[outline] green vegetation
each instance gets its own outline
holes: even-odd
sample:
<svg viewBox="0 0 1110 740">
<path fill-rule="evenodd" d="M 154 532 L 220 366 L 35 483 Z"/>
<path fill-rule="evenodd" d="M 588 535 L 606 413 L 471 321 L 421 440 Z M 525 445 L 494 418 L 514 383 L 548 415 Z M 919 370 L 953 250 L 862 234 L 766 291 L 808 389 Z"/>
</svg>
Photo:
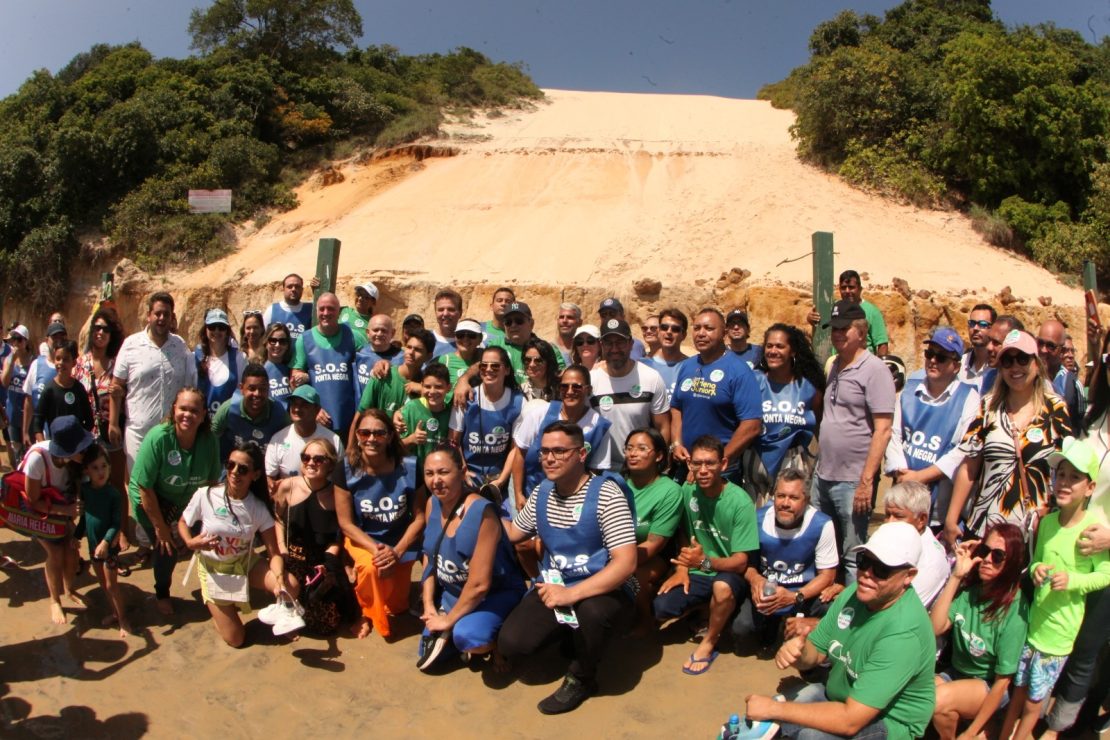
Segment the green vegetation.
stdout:
<svg viewBox="0 0 1110 740">
<path fill-rule="evenodd" d="M 976 226 L 992 243 L 1017 249 L 1053 270 L 1075 272 L 1085 259 L 1094 259 L 1103 277 L 1110 274 L 1110 38 L 1092 46 L 1075 32 L 1045 25 L 1007 29 L 993 17 L 988 0 L 908 0 L 880 17 L 845 11 L 818 26 L 809 37 L 810 62 L 760 91 L 760 97 L 798 114 L 793 130 L 800 155 L 858 185 L 922 206 L 956 205 L 967 208 Z"/>
<path fill-rule="evenodd" d="M 520 66 L 494 62 L 466 47 L 447 54 L 404 56 L 391 46 L 351 48 L 363 27 L 351 0 L 218 0 L 204 12 L 195 11 L 189 25 L 198 57 L 156 60 L 138 44 L 112 47 L 100 44 L 79 55 L 55 75 L 39 70 L 0 105 L 0 295 L 45 306 L 54 302 L 78 253 L 77 233 L 100 232 L 146 269 L 210 260 L 228 251 L 233 223 L 296 205 L 291 189 L 297 179 L 328 157 L 371 146 L 392 145 L 435 132 L 442 119 L 441 110 L 510 105 L 542 95 Z M 188 189 L 233 188 L 232 214 L 189 215 Z"/>
</svg>

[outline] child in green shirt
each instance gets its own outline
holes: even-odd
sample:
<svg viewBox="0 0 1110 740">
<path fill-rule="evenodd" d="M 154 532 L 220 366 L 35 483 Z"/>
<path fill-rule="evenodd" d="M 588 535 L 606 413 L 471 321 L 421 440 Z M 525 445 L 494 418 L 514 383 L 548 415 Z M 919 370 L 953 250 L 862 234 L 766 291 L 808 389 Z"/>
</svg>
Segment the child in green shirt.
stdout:
<svg viewBox="0 0 1110 740">
<path fill-rule="evenodd" d="M 87 480 L 82 484 L 81 497 L 84 506 L 83 517 L 78 529 L 83 529 L 87 539 L 93 567 L 101 587 L 106 592 L 115 614 L 105 618 L 104 624 L 117 623 L 120 630 L 120 637 L 125 637 L 131 632 L 118 582 L 115 561 L 119 549 L 114 543 L 123 522 L 123 495 L 109 482 L 110 466 L 104 447 L 94 443 L 85 452 L 82 464 Z"/>
<path fill-rule="evenodd" d="M 1110 561 L 1106 552 L 1083 556 L 1077 548 L 1077 540 L 1085 528 L 1098 520 L 1084 508 L 1093 491 L 1099 468 L 1098 456 L 1086 442 L 1068 436 L 1062 442 L 1061 451 L 1050 454 L 1049 462 L 1055 469 L 1054 492 L 1058 509 L 1044 518 L 1038 528 L 1033 558 L 1029 571 L 1036 589 L 1029 613 L 1029 629 L 1014 681 L 1016 688 L 1003 725 L 1000 737 L 1010 737 L 1015 725 L 1014 740 L 1030 737 L 1041 712 L 1041 704 L 1051 692 L 1067 660 L 1083 619 L 1086 595 L 1110 585 Z M 1057 736 L 1050 729 L 1042 738 Z"/>
<path fill-rule="evenodd" d="M 451 387 L 450 371 L 445 364 L 431 363 L 425 370 L 421 383 L 421 398 L 408 400 L 398 413 L 394 423 L 401 434 L 405 434 L 401 440 L 407 455 L 416 455 L 418 484 L 422 483 L 424 460 L 436 446 L 447 442 L 450 410 L 446 404 L 446 396 Z"/>
</svg>

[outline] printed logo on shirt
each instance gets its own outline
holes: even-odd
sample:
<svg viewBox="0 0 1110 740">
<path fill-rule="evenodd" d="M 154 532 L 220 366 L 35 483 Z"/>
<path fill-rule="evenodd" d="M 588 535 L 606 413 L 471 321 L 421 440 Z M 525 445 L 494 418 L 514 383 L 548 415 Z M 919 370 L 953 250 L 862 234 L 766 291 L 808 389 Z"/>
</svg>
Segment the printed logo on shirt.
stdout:
<svg viewBox="0 0 1110 740">
<path fill-rule="evenodd" d="M 227 518 L 230 514 L 229 510 L 224 506 L 218 506 L 214 511 L 215 515 L 222 518 Z"/>
<path fill-rule="evenodd" d="M 691 498 L 689 502 L 689 506 L 690 510 L 694 512 L 698 512 L 699 508 L 696 499 Z"/>
<path fill-rule="evenodd" d="M 641 386 L 637 384 L 633 386 L 630 390 L 629 395 L 633 398 L 640 398 L 643 392 Z"/>
<path fill-rule="evenodd" d="M 67 391 L 64 395 L 64 400 L 67 405 L 73 405 L 75 402 L 75 397 L 72 391 Z"/>
<path fill-rule="evenodd" d="M 257 440 L 262 440 L 264 437 L 264 432 L 259 429 L 253 429 L 252 432 L 252 437 Z"/>
<path fill-rule="evenodd" d="M 851 607 L 845 607 L 837 617 L 837 626 L 841 629 L 847 629 L 850 625 L 854 616 L 854 609 Z"/>
<path fill-rule="evenodd" d="M 711 371 L 709 377 L 711 381 L 716 382 L 720 382 L 724 377 L 724 371 L 718 368 Z"/>
<path fill-rule="evenodd" d="M 693 384 L 693 380 L 691 378 L 687 378 L 683 380 L 680 386 L 680 390 L 687 392 L 691 390 Z"/>
<path fill-rule="evenodd" d="M 964 615 L 958 613 L 953 616 L 954 626 L 958 629 L 961 635 L 967 643 L 969 651 L 974 657 L 982 657 L 987 651 L 986 641 L 980 636 L 965 629 L 965 619 Z"/>
<path fill-rule="evenodd" d="M 434 418 L 431 418 L 426 421 L 425 425 L 425 429 L 430 432 L 436 432 L 439 428 L 439 424 L 438 420 Z"/>
<path fill-rule="evenodd" d="M 1036 444 L 1041 444 L 1044 440 L 1044 431 L 1038 427 L 1034 427 L 1027 430 L 1026 435 L 1025 435 L 1029 442 Z"/>
<path fill-rule="evenodd" d="M 614 401 L 612 397 L 608 395 L 602 397 L 599 401 L 599 406 L 600 410 L 605 411 L 610 411 L 614 405 Z"/>
<path fill-rule="evenodd" d="M 858 674 L 852 668 L 852 657 L 850 652 L 845 650 L 843 644 L 836 640 L 831 640 L 829 648 L 828 655 L 831 659 L 839 661 L 843 664 L 848 675 L 853 679 L 858 679 Z"/>
<path fill-rule="evenodd" d="M 172 466 L 179 466 L 182 462 L 182 458 L 180 452 L 177 450 L 170 450 L 167 454 L 166 459 L 168 464 Z"/>
<path fill-rule="evenodd" d="M 573 508 L 572 515 L 575 524 L 580 520 L 583 508 L 583 504 L 578 504 Z"/>
</svg>

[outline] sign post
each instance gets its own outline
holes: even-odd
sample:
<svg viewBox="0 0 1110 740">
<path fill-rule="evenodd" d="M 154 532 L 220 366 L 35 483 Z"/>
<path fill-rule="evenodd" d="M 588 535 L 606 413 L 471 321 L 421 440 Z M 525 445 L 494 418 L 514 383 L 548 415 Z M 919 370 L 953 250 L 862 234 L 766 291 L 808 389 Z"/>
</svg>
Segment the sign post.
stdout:
<svg viewBox="0 0 1110 740">
<path fill-rule="evenodd" d="M 829 320 L 833 303 L 834 270 L 833 243 L 833 234 L 829 232 L 813 232 L 811 239 L 812 243 L 813 285 L 813 304 L 820 315 L 819 323 L 813 328 L 813 348 L 816 357 L 822 362 L 831 354 L 830 334 L 828 329 L 821 328 L 823 324 Z"/>
<path fill-rule="evenodd" d="M 312 324 L 316 324 L 316 302 L 320 295 L 326 292 L 335 293 L 337 281 L 338 266 L 341 248 L 340 240 L 333 238 L 321 238 L 319 242 L 317 263 L 315 275 L 319 282 L 318 287 L 313 290 L 313 309 Z"/>
</svg>

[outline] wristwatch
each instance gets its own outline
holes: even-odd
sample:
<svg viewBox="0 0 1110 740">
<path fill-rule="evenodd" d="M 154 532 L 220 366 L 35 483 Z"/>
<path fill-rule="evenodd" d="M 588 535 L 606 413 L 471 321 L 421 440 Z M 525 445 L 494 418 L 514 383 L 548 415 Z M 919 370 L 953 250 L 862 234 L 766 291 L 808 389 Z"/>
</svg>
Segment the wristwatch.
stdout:
<svg viewBox="0 0 1110 740">
<path fill-rule="evenodd" d="M 709 557 L 705 557 L 702 561 L 699 566 L 699 570 L 706 572 L 710 572 L 713 570 L 710 559 Z"/>
<path fill-rule="evenodd" d="M 800 608 L 805 604 L 806 598 L 800 589 L 796 594 L 795 599 L 795 605 Z"/>
</svg>

